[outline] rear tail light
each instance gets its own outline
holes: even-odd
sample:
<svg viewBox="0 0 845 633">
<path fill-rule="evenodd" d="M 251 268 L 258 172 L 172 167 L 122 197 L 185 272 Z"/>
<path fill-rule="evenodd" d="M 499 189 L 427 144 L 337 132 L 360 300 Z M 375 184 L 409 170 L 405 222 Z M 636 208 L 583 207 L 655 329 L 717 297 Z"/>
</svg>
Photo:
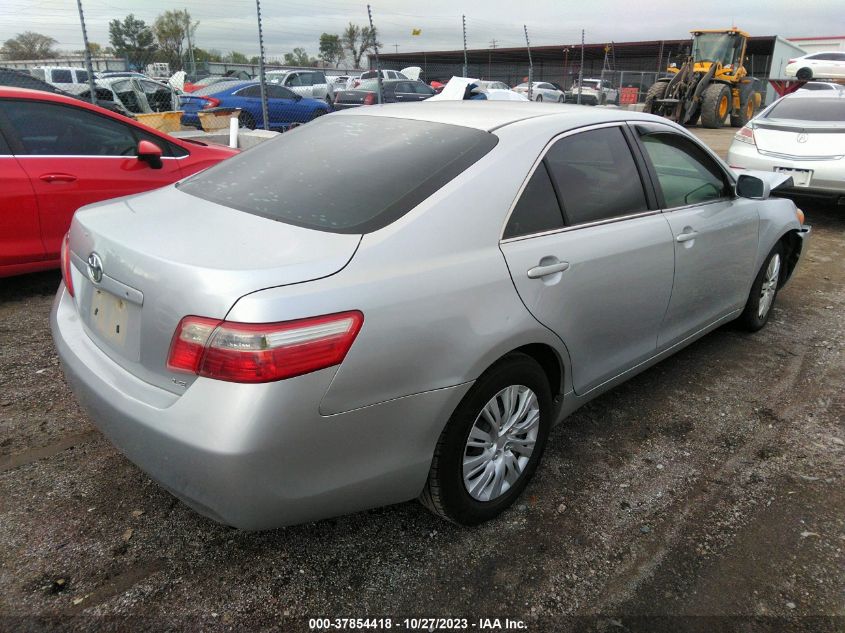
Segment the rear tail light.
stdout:
<svg viewBox="0 0 845 633">
<path fill-rule="evenodd" d="M 199 97 L 208 103 L 203 105 L 203 109 L 213 108 L 219 106 L 220 100 L 212 97 L 204 96 Z"/>
<path fill-rule="evenodd" d="M 377 99 L 376 100 L 376 95 L 373 93 L 369 93 L 364 97 L 363 104 L 366 105 L 372 105 L 376 103 Z"/>
<path fill-rule="evenodd" d="M 364 317 L 359 310 L 279 323 L 255 324 L 231 322 L 192 316 L 185 317 L 180 321 L 171 343 L 167 364 L 169 369 L 225 381 L 244 383 L 264 383 L 293 377 L 336 365 L 342 362 L 361 328 Z"/>
<path fill-rule="evenodd" d="M 754 129 L 750 122 L 740 129 L 734 136 L 734 140 L 742 142 L 751 144 L 756 146 L 754 134 Z"/>
<path fill-rule="evenodd" d="M 74 297 L 74 290 L 71 272 L 70 252 L 69 243 L 69 233 L 67 233 L 62 241 L 61 252 L 61 270 L 63 279 L 66 287 L 71 297 Z"/>
<path fill-rule="evenodd" d="M 794 63 L 797 61 L 794 59 L 790 59 L 789 61 L 788 59 L 787 65 L 790 64 Z"/>
</svg>

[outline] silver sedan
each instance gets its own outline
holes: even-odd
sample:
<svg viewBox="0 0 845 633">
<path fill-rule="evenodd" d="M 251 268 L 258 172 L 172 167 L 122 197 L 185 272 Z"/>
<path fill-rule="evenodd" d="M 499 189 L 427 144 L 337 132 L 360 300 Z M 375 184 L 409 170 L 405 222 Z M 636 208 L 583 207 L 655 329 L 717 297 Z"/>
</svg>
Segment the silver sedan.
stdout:
<svg viewBox="0 0 845 633">
<path fill-rule="evenodd" d="M 737 132 L 728 152 L 728 162 L 733 167 L 779 172 L 792 178 L 791 193 L 831 199 L 841 205 L 845 204 L 845 90 L 798 92 L 779 99 Z"/>
<path fill-rule="evenodd" d="M 84 207 L 76 214 L 63 251 L 63 282 L 52 309 L 51 326 L 68 382 L 99 428 L 134 462 L 198 512 L 243 529 L 271 528 L 418 498 L 433 512 L 463 525 L 496 517 L 520 495 L 538 466 L 550 428 L 578 407 L 730 320 L 756 331 L 766 323 L 778 291 L 793 273 L 809 233 L 792 202 L 768 196 L 785 177 L 770 173 L 736 175 L 683 128 L 650 115 L 558 105 L 482 101 L 403 104 L 343 111 L 292 131 L 171 187 Z"/>
</svg>

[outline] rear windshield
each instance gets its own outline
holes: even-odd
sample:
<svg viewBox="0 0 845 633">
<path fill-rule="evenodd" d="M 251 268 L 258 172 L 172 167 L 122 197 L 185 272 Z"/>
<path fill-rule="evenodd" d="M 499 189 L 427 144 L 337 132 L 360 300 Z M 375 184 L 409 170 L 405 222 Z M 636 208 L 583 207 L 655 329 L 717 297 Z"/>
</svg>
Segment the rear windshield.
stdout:
<svg viewBox="0 0 845 633">
<path fill-rule="evenodd" d="M 327 116 L 283 134 L 196 175 L 177 185 L 183 192 L 248 213 L 307 228 L 339 233 L 368 233 L 384 227 L 402 216 L 488 153 L 497 144 L 497 137 L 487 132 L 460 126 L 396 118 L 361 116 Z"/>
<path fill-rule="evenodd" d="M 784 99 L 775 105 L 765 118 L 813 121 L 845 121 L 845 97 L 837 98 L 826 98 L 800 98 Z"/>
</svg>

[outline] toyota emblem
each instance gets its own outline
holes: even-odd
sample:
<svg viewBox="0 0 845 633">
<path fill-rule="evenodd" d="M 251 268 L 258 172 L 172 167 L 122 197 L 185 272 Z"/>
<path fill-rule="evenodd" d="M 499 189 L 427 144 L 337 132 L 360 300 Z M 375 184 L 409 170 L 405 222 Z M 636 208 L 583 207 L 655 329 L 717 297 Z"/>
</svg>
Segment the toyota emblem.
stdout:
<svg viewBox="0 0 845 633">
<path fill-rule="evenodd" d="M 99 256 L 96 252 L 92 252 L 88 257 L 87 262 L 89 276 L 94 283 L 101 283 L 103 276 L 103 269 L 102 262 Z"/>
</svg>

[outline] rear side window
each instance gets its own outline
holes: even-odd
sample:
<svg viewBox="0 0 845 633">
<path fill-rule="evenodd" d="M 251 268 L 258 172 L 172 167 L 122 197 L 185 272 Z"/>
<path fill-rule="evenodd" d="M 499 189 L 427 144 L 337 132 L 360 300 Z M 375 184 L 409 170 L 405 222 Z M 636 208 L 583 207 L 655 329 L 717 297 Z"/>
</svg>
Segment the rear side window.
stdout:
<svg viewBox="0 0 845 633">
<path fill-rule="evenodd" d="M 641 179 L 629 147 L 620 128 L 608 127 L 583 132 L 566 137 L 556 142 L 544 158 L 561 199 L 566 224 L 570 226 L 613 218 L 647 210 L 647 204 Z"/>
<path fill-rule="evenodd" d="M 786 98 L 775 104 L 771 110 L 766 114 L 766 118 L 811 121 L 845 121 L 845 99 L 836 97 L 822 97 L 816 98 L 799 97 L 795 98 Z"/>
<path fill-rule="evenodd" d="M 414 120 L 364 116 L 324 117 L 279 136 L 196 175 L 178 185 L 183 192 L 248 213 L 303 227 L 339 233 L 368 233 L 384 227 L 402 216 L 488 153 L 497 143 L 497 136 L 473 128 Z"/>
<path fill-rule="evenodd" d="M 51 76 L 52 82 L 57 83 L 73 83 L 72 74 L 70 70 L 53 69 L 51 72 Z"/>
<path fill-rule="evenodd" d="M 503 235 L 504 239 L 533 234 L 563 228 L 563 220 L 559 204 L 545 164 L 541 161 L 522 193 L 508 221 Z"/>
<path fill-rule="evenodd" d="M 260 91 L 260 85 L 252 85 L 244 88 L 238 91 L 234 94 L 241 97 L 254 97 L 256 98 L 261 96 Z M 267 86 L 268 89 L 271 86 Z"/>
</svg>

